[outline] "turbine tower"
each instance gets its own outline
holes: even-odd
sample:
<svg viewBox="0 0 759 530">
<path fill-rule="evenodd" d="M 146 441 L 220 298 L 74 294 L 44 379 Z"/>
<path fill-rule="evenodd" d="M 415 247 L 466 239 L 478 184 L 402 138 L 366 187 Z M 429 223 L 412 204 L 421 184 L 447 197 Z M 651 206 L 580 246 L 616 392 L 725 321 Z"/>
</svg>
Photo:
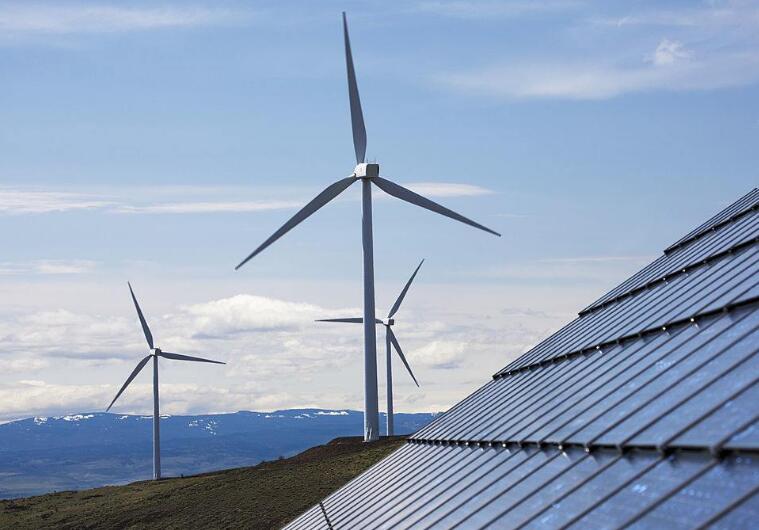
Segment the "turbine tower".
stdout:
<svg viewBox="0 0 759 530">
<path fill-rule="evenodd" d="M 411 369 L 392 329 L 395 322 L 394 316 L 399 309 L 401 304 L 405 297 L 408 290 L 424 261 L 423 259 L 417 267 L 409 279 L 389 312 L 385 321 L 379 319 L 375 319 L 375 324 L 382 324 L 385 328 L 386 356 L 387 415 L 387 436 L 394 436 L 394 418 L 393 395 L 392 368 L 392 358 L 391 345 L 393 346 L 417 387 L 420 386 Z M 363 323 L 363 318 L 336 318 L 334 319 L 321 319 L 316 322 L 320 322 L 359 323 Z"/>
<path fill-rule="evenodd" d="M 161 479 L 160 444 L 160 429 L 158 367 L 158 357 L 174 360 L 201 362 L 217 364 L 226 364 L 222 362 L 163 351 L 159 348 L 155 347 L 152 334 L 135 296 L 131 286 L 128 281 L 130 293 L 149 347 L 150 353 L 139 362 L 106 410 L 107 413 L 126 388 L 152 358 L 153 362 L 153 399 L 154 403 L 153 412 L 153 480 Z"/>
<path fill-rule="evenodd" d="M 238 269 L 278 239 L 336 197 L 354 183 L 360 180 L 362 185 L 362 219 L 364 310 L 364 440 L 373 442 L 379 438 L 379 424 L 376 357 L 375 310 L 373 254 L 371 183 L 375 185 L 388 194 L 402 200 L 448 217 L 498 236 L 500 234 L 391 181 L 379 176 L 379 163 L 365 163 L 367 139 L 353 63 L 346 17 L 343 11 L 343 28 L 353 140 L 357 164 L 351 175 L 330 185 L 300 210 L 238 265 Z"/>
</svg>

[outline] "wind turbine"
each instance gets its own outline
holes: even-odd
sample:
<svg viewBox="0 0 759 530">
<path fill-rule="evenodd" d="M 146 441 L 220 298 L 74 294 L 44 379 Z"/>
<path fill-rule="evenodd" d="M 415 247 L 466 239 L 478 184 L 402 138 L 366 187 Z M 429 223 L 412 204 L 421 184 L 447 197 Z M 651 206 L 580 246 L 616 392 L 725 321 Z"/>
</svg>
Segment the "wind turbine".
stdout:
<svg viewBox="0 0 759 530">
<path fill-rule="evenodd" d="M 153 362 L 153 398 L 154 402 L 153 423 L 153 477 L 155 481 L 161 478 L 160 448 L 159 407 L 158 357 L 174 360 L 201 362 L 219 364 L 226 364 L 222 362 L 163 351 L 159 348 L 154 346 L 153 336 L 139 305 L 131 286 L 128 281 L 129 290 L 150 350 L 149 354 L 139 362 L 106 410 L 107 413 L 126 388 L 152 358 Z"/>
<path fill-rule="evenodd" d="M 392 329 L 392 327 L 395 323 L 394 317 L 406 295 L 408 290 L 424 261 L 423 259 L 417 267 L 405 285 L 388 314 L 386 320 L 375 319 L 375 324 L 380 324 L 385 327 L 386 359 L 387 412 L 387 435 L 390 436 L 394 435 L 394 421 L 392 371 L 392 360 L 391 345 L 393 346 L 417 387 L 420 386 L 411 369 Z M 363 323 L 363 318 L 336 318 L 334 319 L 321 319 L 316 322 L 320 322 L 359 323 Z"/>
<path fill-rule="evenodd" d="M 375 309 L 373 255 L 371 183 L 392 196 L 498 236 L 500 234 L 391 181 L 379 176 L 379 164 L 365 162 L 367 140 L 353 62 L 345 12 L 343 12 L 343 28 L 353 140 L 357 164 L 351 175 L 330 185 L 299 211 L 240 263 L 234 269 L 238 269 L 274 242 L 336 197 L 357 181 L 362 182 L 362 231 L 363 253 L 364 313 L 364 435 L 365 442 L 379 439 L 379 423 L 376 358 Z"/>
</svg>

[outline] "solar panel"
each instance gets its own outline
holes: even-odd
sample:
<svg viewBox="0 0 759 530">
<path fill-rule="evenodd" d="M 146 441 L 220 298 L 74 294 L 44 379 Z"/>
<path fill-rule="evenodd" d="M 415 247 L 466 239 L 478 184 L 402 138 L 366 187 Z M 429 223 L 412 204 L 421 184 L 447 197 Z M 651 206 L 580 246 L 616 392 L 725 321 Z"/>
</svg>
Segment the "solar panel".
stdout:
<svg viewBox="0 0 759 530">
<path fill-rule="evenodd" d="M 328 513 L 333 528 L 677 528 L 681 527 L 748 528 L 756 525 L 759 509 L 759 190 L 754 190 L 667 249 L 664 255 L 581 312 L 579 317 L 495 374 L 486 384 L 409 438 L 408 444 L 323 501 L 288 526 L 293 529 L 327 528 L 324 513 Z"/>
</svg>

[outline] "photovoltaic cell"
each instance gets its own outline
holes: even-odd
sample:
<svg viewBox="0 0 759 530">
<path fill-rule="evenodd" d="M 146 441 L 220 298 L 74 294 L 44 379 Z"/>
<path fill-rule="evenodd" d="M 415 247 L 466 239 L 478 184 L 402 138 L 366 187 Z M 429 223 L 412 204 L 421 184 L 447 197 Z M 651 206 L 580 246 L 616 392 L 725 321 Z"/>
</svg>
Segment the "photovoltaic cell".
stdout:
<svg viewBox="0 0 759 530">
<path fill-rule="evenodd" d="M 595 443 L 613 445 L 635 435 L 640 445 L 654 445 L 667 441 L 687 428 L 695 429 L 701 419 L 707 420 L 713 408 L 715 413 L 741 389 L 750 386 L 757 372 L 754 368 L 759 359 L 759 308 L 745 308 L 726 314 L 715 315 L 699 324 L 676 329 L 555 364 L 497 379 L 487 385 L 487 391 L 474 394 L 457 407 L 414 435 L 413 439 L 440 440 L 477 440 L 507 442 L 546 442 L 568 444 L 587 444 L 600 435 Z M 725 430 L 721 429 L 703 429 L 699 435 L 701 444 L 707 446 L 720 442 Z M 680 406 L 672 408 L 678 401 L 684 401 Z M 709 381 L 715 381 L 708 387 L 702 389 Z M 732 423 L 746 419 L 744 415 Z"/>
<path fill-rule="evenodd" d="M 671 275 L 685 268 L 692 267 L 732 249 L 743 246 L 755 240 L 759 232 L 759 210 L 751 210 L 744 216 L 714 232 L 710 232 L 701 239 L 687 246 L 678 249 L 672 253 L 663 255 L 617 287 L 583 310 L 581 314 L 589 311 L 617 297 L 621 296 L 649 283 Z"/>
<path fill-rule="evenodd" d="M 664 457 L 654 451 L 634 451 L 624 456 L 608 449 L 588 454 L 580 450 L 559 451 L 554 450 L 453 447 L 412 445 L 413 450 L 426 457 L 424 466 L 416 472 L 419 480 L 392 480 L 391 474 L 370 469 L 361 495 L 332 495 L 323 502 L 334 528 L 514 528 L 552 529 L 567 526 L 571 528 L 617 528 L 626 522 L 651 527 L 693 527 L 715 515 L 732 500 L 749 494 L 759 481 L 753 457 L 735 456 L 720 464 L 706 454 L 684 453 Z M 312 509 L 285 528 L 326 528 L 323 515 Z M 404 469 L 409 459 L 397 453 L 387 459 L 402 461 L 393 469 Z M 750 514 L 753 500 L 746 498 L 742 514 Z M 442 482 L 434 480 L 443 473 L 449 478 Z M 719 488 L 728 481 L 729 487 Z M 666 525 L 652 526 L 664 521 Z"/>
<path fill-rule="evenodd" d="M 759 284 L 759 249 L 756 245 L 734 254 L 726 256 L 710 265 L 699 268 L 688 274 L 679 276 L 668 282 L 657 285 L 632 297 L 621 300 L 617 303 L 576 319 L 560 331 L 548 338 L 500 371 L 499 375 L 527 366 L 638 334 L 654 331 L 669 324 L 693 318 L 729 305 L 734 305 L 755 298 Z"/>
<path fill-rule="evenodd" d="M 651 528 L 674 528 L 682 524 L 684 514 L 688 514 L 688 519 L 697 522 L 707 521 L 737 499 L 752 491 L 759 482 L 759 464 L 753 456 L 734 455 L 717 464 L 715 463 L 702 474 L 697 475 L 693 481 L 673 486 L 670 495 L 660 495 L 655 506 L 650 510 L 639 513 L 629 528 L 640 530 Z"/>
<path fill-rule="evenodd" d="M 291 523 L 290 529 L 328 528 L 325 511 L 335 529 L 479 528 L 747 528 L 755 526 L 759 512 L 759 215 L 759 190 L 754 190 L 669 248 L 659 259 L 591 305 L 579 317 L 496 374 L 493 379 L 411 437 L 408 444 L 322 501 Z"/>
<path fill-rule="evenodd" d="M 728 207 L 717 214 L 666 249 L 668 251 L 686 241 L 691 240 L 701 234 L 706 232 L 716 225 L 724 222 L 730 218 L 759 205 L 759 188 L 755 188 Z"/>
<path fill-rule="evenodd" d="M 732 505 L 728 505 L 721 513 L 715 514 L 714 520 L 708 520 L 708 526 L 704 524 L 703 528 L 711 528 L 711 530 L 723 530 L 746 529 L 751 528 L 756 525 L 756 521 L 759 520 L 759 492 L 755 486 L 753 492 L 745 497 L 739 499 Z"/>
</svg>

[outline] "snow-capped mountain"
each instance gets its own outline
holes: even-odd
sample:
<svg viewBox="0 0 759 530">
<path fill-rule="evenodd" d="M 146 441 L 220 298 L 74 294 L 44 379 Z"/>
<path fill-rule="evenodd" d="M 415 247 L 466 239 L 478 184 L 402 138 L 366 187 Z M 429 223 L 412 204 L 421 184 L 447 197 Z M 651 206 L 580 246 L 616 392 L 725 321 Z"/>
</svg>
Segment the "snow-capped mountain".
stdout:
<svg viewBox="0 0 759 530">
<path fill-rule="evenodd" d="M 29 418 L 0 425 L 0 498 L 16 497 L 66 489 L 79 489 L 109 484 L 119 484 L 150 478 L 152 466 L 151 439 L 152 416 L 99 413 L 80 413 L 62 416 Z M 187 416 L 161 416 L 162 465 L 165 476 L 176 476 L 249 465 L 290 455 L 340 436 L 359 435 L 363 430 L 363 413 L 351 410 L 292 409 L 269 412 L 248 412 Z M 434 414 L 395 414 L 396 433 L 407 434 L 416 431 L 433 418 Z"/>
</svg>

